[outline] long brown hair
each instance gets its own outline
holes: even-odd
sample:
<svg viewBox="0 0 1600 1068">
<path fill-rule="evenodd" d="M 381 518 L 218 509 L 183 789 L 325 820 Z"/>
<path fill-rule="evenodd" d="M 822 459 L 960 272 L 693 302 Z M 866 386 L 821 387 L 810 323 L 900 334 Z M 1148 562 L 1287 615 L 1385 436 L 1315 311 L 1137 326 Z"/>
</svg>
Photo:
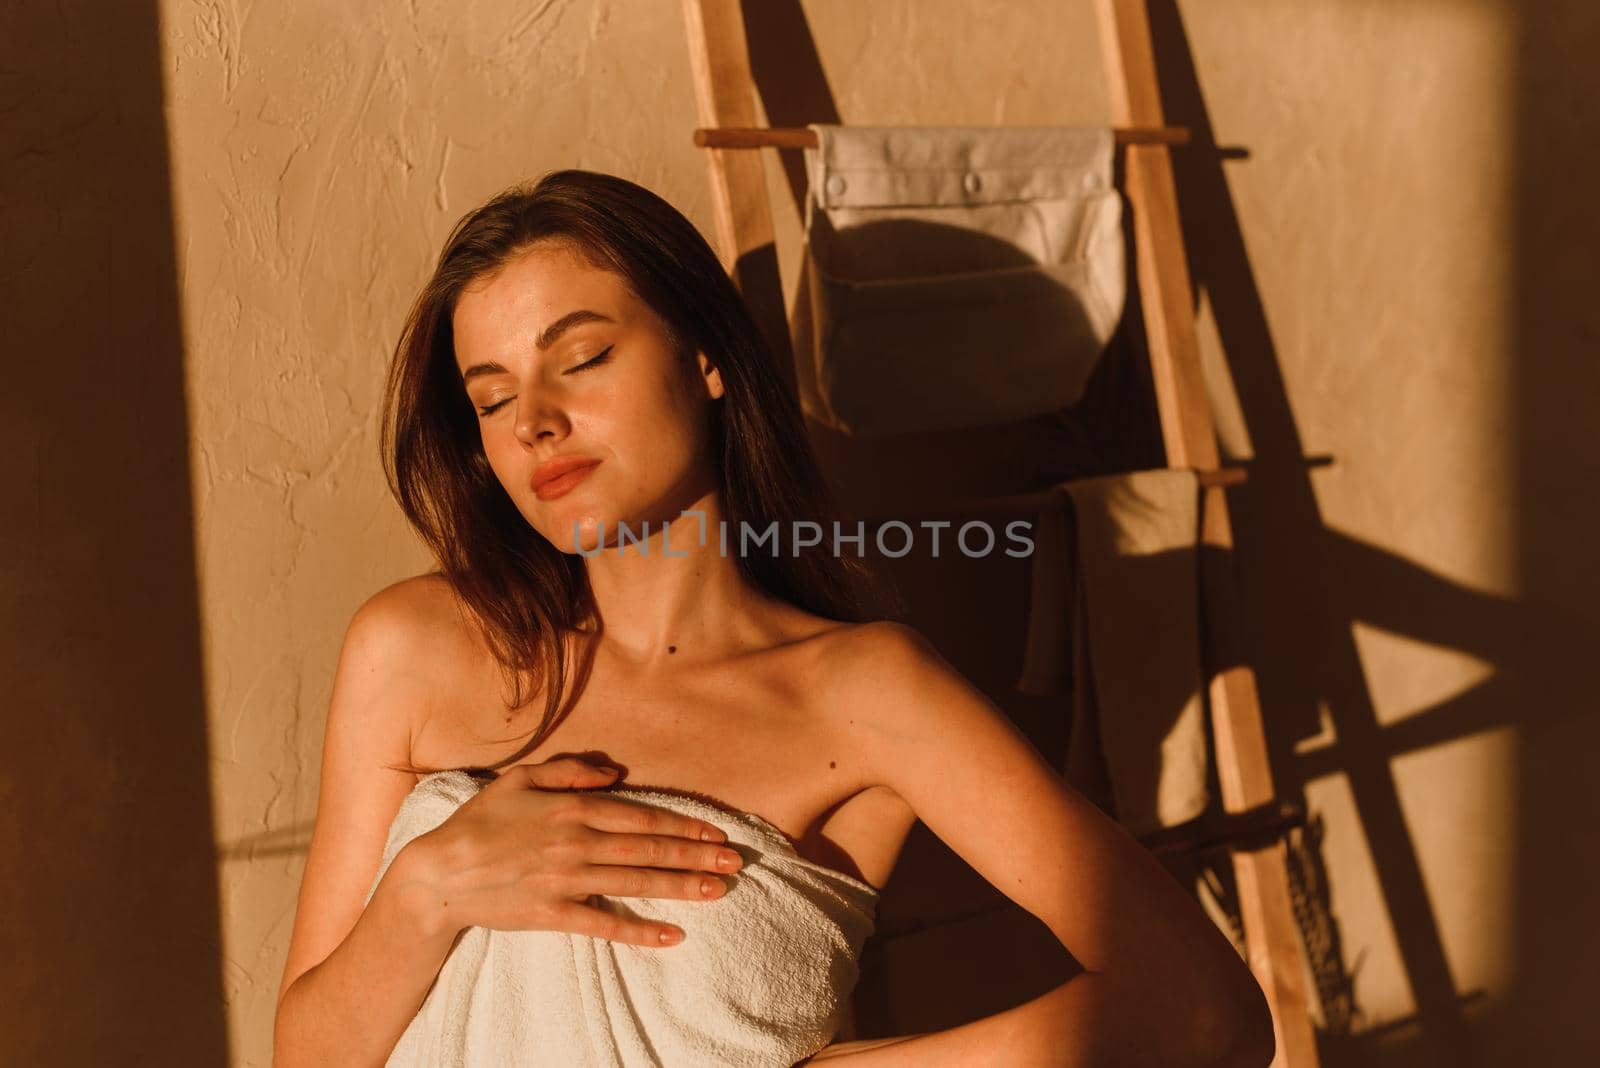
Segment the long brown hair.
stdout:
<svg viewBox="0 0 1600 1068">
<path fill-rule="evenodd" d="M 597 634 L 595 605 L 581 557 L 558 550 L 526 521 L 495 476 L 483 451 L 479 426 L 454 358 L 452 312 L 468 283 L 494 273 L 537 242 L 559 240 L 597 267 L 617 272 L 662 321 L 673 349 L 681 355 L 702 351 L 720 371 L 725 395 L 718 401 L 713 444 L 724 514 L 732 531 L 743 521 L 762 529 L 775 520 L 782 532 L 807 519 L 830 531 L 839 513 L 814 457 L 796 392 L 714 252 L 693 225 L 663 198 L 619 176 L 564 168 L 500 193 L 458 221 L 408 316 L 388 371 L 380 445 L 386 477 L 406 517 L 432 551 L 459 605 L 480 630 L 512 689 L 508 709 L 526 705 L 524 680 L 547 693 L 541 725 L 521 752 L 531 750 L 555 725 L 572 670 L 563 654 L 568 633 Z M 743 575 L 766 592 L 824 618 L 857 622 L 880 615 L 891 599 L 865 561 L 831 552 L 826 537 L 821 545 L 790 552 L 737 554 Z"/>
</svg>

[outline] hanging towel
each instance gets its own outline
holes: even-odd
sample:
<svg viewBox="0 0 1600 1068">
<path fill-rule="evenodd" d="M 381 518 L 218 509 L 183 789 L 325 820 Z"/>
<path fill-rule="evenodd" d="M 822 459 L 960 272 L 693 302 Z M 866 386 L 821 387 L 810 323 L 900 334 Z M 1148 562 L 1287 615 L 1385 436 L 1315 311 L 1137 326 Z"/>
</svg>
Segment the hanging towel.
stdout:
<svg viewBox="0 0 1600 1068">
<path fill-rule="evenodd" d="M 1098 801 L 1109 800 L 1118 820 L 1136 835 L 1199 817 L 1209 800 L 1200 654 L 1198 570 L 1199 486 L 1192 470 L 1163 468 L 1067 481 L 1046 497 L 1038 522 L 1033 562 L 1029 629 L 1017 690 L 1040 696 L 1072 691 L 1073 713 L 1065 777 Z"/>
<path fill-rule="evenodd" d="M 617 786 L 595 793 L 690 814 L 721 827 L 744 860 L 722 897 L 710 900 L 592 896 L 588 903 L 622 915 L 672 923 L 686 932 L 679 944 L 658 949 L 565 932 L 467 928 L 386 1063 L 389 1068 L 534 1068 L 676 1068 L 689 1065 L 788 1068 L 830 1043 L 858 977 L 859 951 L 873 929 L 878 890 L 852 877 L 801 857 L 782 831 L 753 813 L 732 813 L 672 790 Z M 483 785 L 463 770 L 425 774 L 403 803 L 391 826 L 374 889 L 403 845 L 442 823 Z"/>
<path fill-rule="evenodd" d="M 1109 127 L 868 127 L 810 123 L 819 143 L 805 152 L 809 188 L 804 205 L 806 299 L 792 328 L 802 403 L 814 420 L 857 435 L 900 433 L 1002 422 L 1065 409 L 1076 402 L 1123 313 L 1126 285 L 1121 199 L 1113 184 L 1114 137 Z"/>
</svg>

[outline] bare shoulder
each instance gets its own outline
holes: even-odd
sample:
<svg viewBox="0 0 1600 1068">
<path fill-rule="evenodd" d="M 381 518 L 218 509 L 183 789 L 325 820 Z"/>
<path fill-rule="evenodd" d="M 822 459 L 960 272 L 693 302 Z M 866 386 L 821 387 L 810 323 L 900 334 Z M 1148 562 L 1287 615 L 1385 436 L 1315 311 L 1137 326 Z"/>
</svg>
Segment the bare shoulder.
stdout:
<svg viewBox="0 0 1600 1068">
<path fill-rule="evenodd" d="M 843 627 L 827 635 L 828 644 L 818 676 L 834 715 L 844 717 L 843 728 L 863 759 L 870 762 L 874 782 L 888 786 L 911 803 L 938 792 L 949 761 L 971 760 L 981 755 L 1003 761 L 1024 761 L 1033 772 L 1046 773 L 1049 767 L 1010 719 L 980 688 L 949 662 L 929 638 L 913 626 L 896 621 L 882 620 Z"/>
<path fill-rule="evenodd" d="M 428 572 L 397 581 L 371 595 L 355 612 L 351 626 L 376 638 L 400 644 L 430 644 L 442 641 L 459 641 L 466 631 L 466 619 L 447 580 L 437 572 Z"/>
<path fill-rule="evenodd" d="M 418 725 L 417 717 L 431 698 L 427 687 L 437 668 L 436 648 L 451 637 L 452 594 L 442 579 L 429 573 L 400 580 L 370 595 L 352 614 L 345 631 L 335 683 L 335 699 L 331 712 L 359 710 L 361 717 L 380 717 L 389 721 L 382 733 L 392 736 L 396 726 L 392 718 L 403 713 L 408 740 Z M 366 726 L 375 734 L 379 725 L 372 722 Z M 338 696 L 353 698 L 341 703 Z"/>
<path fill-rule="evenodd" d="M 879 620 L 839 625 L 820 636 L 815 669 L 819 688 L 826 691 L 833 707 L 852 710 L 876 709 L 869 722 L 885 726 L 908 707 L 905 701 L 895 699 L 914 687 L 940 678 L 961 677 L 925 635 L 911 625 L 892 620 Z M 904 730 L 907 724 L 896 724 L 895 730 Z"/>
<path fill-rule="evenodd" d="M 874 654 L 891 653 L 906 655 L 929 653 L 937 656 L 937 652 L 931 641 L 912 625 L 891 619 L 882 619 L 864 622 L 837 624 L 825 637 L 857 649 L 870 648 Z"/>
<path fill-rule="evenodd" d="M 864 780 L 894 793 L 893 776 L 885 764 L 893 759 L 896 747 L 915 737 L 932 738 L 939 730 L 937 709 L 928 707 L 927 696 L 945 687 L 961 687 L 966 680 L 945 660 L 931 641 L 914 627 L 891 619 L 839 625 L 818 636 L 809 676 L 814 680 L 813 695 L 820 715 L 826 717 L 842 742 L 864 762 L 859 770 Z"/>
<path fill-rule="evenodd" d="M 827 657 L 835 657 L 854 654 L 874 655 L 893 651 L 908 652 L 920 646 L 932 649 L 932 644 L 915 627 L 898 621 L 886 619 L 858 622 L 827 621 L 814 616 L 819 622 L 814 639 Z"/>
<path fill-rule="evenodd" d="M 439 649 L 460 627 L 449 588 L 438 577 L 425 575 L 403 580 L 376 592 L 357 608 L 347 625 L 333 681 L 325 723 L 317 806 L 279 998 L 296 978 L 322 960 L 345 938 L 359 915 L 380 862 L 389 824 L 418 779 L 410 770 L 415 731 L 440 693 Z"/>
<path fill-rule="evenodd" d="M 1087 855 L 1106 851 L 1106 820 L 1073 790 L 1010 718 L 988 695 L 951 664 L 930 639 L 910 625 L 886 621 L 863 625 L 837 636 L 835 687 L 840 715 L 848 717 L 848 738 L 868 780 L 891 791 L 934 834 L 990 882 L 1058 930 L 1063 925 L 1062 904 L 1076 898 L 1059 893 L 1063 844 L 1080 840 Z"/>
<path fill-rule="evenodd" d="M 397 581 L 370 596 L 355 612 L 347 638 L 370 645 L 369 654 L 380 659 L 396 678 L 429 688 L 430 697 L 451 692 L 463 684 L 466 673 L 480 667 L 489 652 L 448 581 L 435 571 Z"/>
</svg>

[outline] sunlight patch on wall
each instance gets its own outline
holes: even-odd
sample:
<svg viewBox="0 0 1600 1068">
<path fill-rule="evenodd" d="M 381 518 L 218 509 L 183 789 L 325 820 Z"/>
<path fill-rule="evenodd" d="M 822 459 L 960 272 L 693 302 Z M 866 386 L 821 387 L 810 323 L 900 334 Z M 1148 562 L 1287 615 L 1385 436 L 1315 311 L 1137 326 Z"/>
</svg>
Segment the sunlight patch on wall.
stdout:
<svg viewBox="0 0 1600 1068">
<path fill-rule="evenodd" d="M 1513 921 L 1517 914 L 1516 877 L 1518 854 L 1517 816 L 1521 781 L 1518 731 L 1506 726 L 1399 756 L 1392 762 L 1404 817 L 1413 842 L 1457 994 L 1466 999 L 1503 996 L 1517 983 Z"/>
<path fill-rule="evenodd" d="M 1324 820 L 1323 860 L 1328 870 L 1329 909 L 1339 931 L 1345 970 L 1352 976 L 1357 1016 L 1355 1024 L 1358 1031 L 1411 1016 L 1417 1006 L 1402 962 L 1391 919 L 1362 821 L 1346 776 L 1338 772 L 1307 782 L 1305 790 L 1307 809 Z"/>
<path fill-rule="evenodd" d="M 1357 619 L 1351 628 L 1377 721 L 1382 727 L 1395 724 L 1415 715 L 1466 699 L 1495 675 L 1495 664 L 1469 652 L 1388 630 Z"/>
</svg>

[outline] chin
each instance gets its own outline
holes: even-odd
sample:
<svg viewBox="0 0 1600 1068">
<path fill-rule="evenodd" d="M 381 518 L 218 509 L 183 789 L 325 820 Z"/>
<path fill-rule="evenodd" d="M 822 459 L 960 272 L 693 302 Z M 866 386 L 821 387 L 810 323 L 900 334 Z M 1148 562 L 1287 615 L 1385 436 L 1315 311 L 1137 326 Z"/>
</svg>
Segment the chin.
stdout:
<svg viewBox="0 0 1600 1068">
<path fill-rule="evenodd" d="M 593 509 L 561 509 L 555 518 L 547 517 L 539 526 L 540 531 L 550 543 L 564 553 L 573 554 L 581 550 L 591 552 L 600 546 L 602 533 L 610 535 L 615 531 L 615 522 L 596 514 Z"/>
</svg>

